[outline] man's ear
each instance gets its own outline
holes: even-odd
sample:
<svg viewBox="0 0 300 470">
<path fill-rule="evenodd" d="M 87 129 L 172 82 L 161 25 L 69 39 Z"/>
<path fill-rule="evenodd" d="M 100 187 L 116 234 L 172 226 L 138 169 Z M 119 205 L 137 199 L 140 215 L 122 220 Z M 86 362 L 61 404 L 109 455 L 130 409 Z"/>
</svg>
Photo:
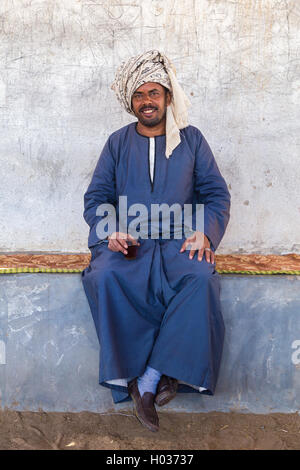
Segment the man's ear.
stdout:
<svg viewBox="0 0 300 470">
<path fill-rule="evenodd" d="M 171 102 L 172 98 L 172 94 L 171 91 L 168 90 L 166 96 L 166 105 L 169 106 Z"/>
</svg>

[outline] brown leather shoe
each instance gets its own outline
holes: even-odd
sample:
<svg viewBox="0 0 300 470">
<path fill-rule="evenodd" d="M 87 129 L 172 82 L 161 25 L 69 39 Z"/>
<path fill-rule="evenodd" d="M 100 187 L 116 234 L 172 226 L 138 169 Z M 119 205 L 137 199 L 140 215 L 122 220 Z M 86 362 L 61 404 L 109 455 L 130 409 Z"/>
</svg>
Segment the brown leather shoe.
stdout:
<svg viewBox="0 0 300 470">
<path fill-rule="evenodd" d="M 157 387 L 157 392 L 155 398 L 155 402 L 158 406 L 162 406 L 166 404 L 172 400 L 176 395 L 177 390 L 178 386 L 178 382 L 177 379 L 172 378 L 165 375 L 162 375 Z"/>
<path fill-rule="evenodd" d="M 151 431 L 154 432 L 158 431 L 159 427 L 159 419 L 155 408 L 154 401 L 154 394 L 150 392 L 145 392 L 141 398 L 141 396 L 138 389 L 137 378 L 135 378 L 128 383 L 128 391 L 132 398 L 135 406 L 136 415 L 140 422 L 145 426 Z"/>
</svg>

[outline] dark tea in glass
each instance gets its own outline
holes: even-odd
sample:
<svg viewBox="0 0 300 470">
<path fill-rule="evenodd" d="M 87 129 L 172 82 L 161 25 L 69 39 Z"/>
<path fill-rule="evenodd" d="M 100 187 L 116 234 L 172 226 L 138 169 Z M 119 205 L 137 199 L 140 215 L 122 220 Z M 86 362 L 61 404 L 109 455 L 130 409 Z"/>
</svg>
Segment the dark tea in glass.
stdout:
<svg viewBox="0 0 300 470">
<path fill-rule="evenodd" d="M 125 256 L 125 258 L 129 260 L 135 259 L 137 255 L 138 246 L 136 243 L 135 245 L 129 240 L 127 240 L 127 242 L 128 248 L 126 249 L 128 253 L 123 255 Z"/>
</svg>

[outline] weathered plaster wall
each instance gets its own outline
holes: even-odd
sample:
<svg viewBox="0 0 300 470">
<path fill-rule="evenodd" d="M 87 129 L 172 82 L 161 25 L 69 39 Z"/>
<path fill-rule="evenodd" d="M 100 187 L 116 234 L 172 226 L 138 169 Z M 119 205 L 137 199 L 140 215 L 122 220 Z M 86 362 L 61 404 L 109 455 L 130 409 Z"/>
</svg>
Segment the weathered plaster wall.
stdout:
<svg viewBox="0 0 300 470">
<path fill-rule="evenodd" d="M 152 48 L 162 49 L 174 61 L 179 79 L 192 102 L 190 122 L 200 128 L 208 140 L 232 194 L 232 214 L 230 224 L 219 249 L 219 253 L 250 252 L 275 253 L 300 252 L 299 220 L 300 216 L 299 166 L 300 124 L 300 2 L 296 0 L 84 0 L 0 0 L 0 119 L 1 131 L 0 148 L 1 170 L 0 201 L 0 251 L 87 251 L 88 228 L 82 217 L 83 197 L 103 144 L 110 133 L 133 119 L 119 107 L 110 86 L 119 63 L 130 56 Z"/>
</svg>

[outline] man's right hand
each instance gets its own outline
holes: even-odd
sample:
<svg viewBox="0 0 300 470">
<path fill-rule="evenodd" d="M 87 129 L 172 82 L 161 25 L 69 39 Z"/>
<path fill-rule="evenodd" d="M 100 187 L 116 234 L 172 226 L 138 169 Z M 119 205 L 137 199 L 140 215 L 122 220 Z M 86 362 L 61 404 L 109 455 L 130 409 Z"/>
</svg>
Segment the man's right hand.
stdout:
<svg viewBox="0 0 300 470">
<path fill-rule="evenodd" d="M 108 247 L 111 251 L 118 252 L 120 251 L 125 254 L 129 253 L 126 250 L 128 246 L 127 244 L 127 240 L 131 240 L 134 245 L 140 245 L 140 243 L 136 240 L 129 234 L 122 232 L 114 232 L 109 236 L 107 237 L 109 241 L 108 246 Z"/>
</svg>

